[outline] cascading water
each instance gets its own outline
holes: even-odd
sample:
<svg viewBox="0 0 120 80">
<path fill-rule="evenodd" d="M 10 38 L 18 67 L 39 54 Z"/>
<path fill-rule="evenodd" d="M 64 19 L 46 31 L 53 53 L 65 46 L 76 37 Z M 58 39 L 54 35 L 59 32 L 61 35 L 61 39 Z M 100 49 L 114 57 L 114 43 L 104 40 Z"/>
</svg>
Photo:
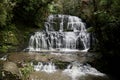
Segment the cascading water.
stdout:
<svg viewBox="0 0 120 80">
<path fill-rule="evenodd" d="M 45 29 L 44 31 L 36 32 L 35 33 L 35 34 L 30 37 L 29 45 L 27 49 L 30 51 L 34 51 L 51 50 L 57 50 L 64 51 L 85 50 L 89 49 L 89 33 L 87 33 L 85 26 L 85 24 L 83 23 L 81 19 L 75 16 L 65 15 L 50 15 L 45 23 Z"/>
<path fill-rule="evenodd" d="M 74 51 L 86 51 L 89 49 L 90 42 L 89 35 L 86 30 L 85 25 L 80 18 L 76 17 L 77 16 L 63 15 L 50 15 L 45 23 L 45 30 L 37 32 L 35 32 L 35 34 L 30 37 L 29 45 L 27 49 L 27 50 L 31 52 L 34 51 L 39 51 L 37 52 L 44 51 L 53 51 L 64 52 L 69 51 L 69 52 L 73 51 L 73 52 L 74 53 Z M 52 54 L 50 55 L 53 57 L 49 58 L 49 56 L 46 56 L 45 61 L 48 57 L 48 61 L 49 60 L 46 64 L 46 62 L 38 62 L 38 64 L 36 65 L 31 64 L 36 72 L 40 72 L 50 73 L 57 74 L 55 73 L 60 73 L 59 76 L 64 75 L 70 77 L 70 79 L 58 79 L 58 77 L 54 79 L 47 79 L 37 78 L 38 76 L 36 78 L 36 74 L 35 73 L 35 78 L 32 78 L 32 80 L 68 80 L 90 80 L 88 79 L 79 79 L 83 76 L 85 77 L 89 75 L 100 76 L 104 76 L 106 75 L 98 71 L 94 68 L 87 64 L 85 64 L 79 63 L 79 60 L 73 58 L 77 58 L 72 55 L 77 55 L 75 54 L 69 54 L 74 57 L 72 58 L 70 57 L 71 58 L 70 61 L 78 61 L 76 62 L 72 62 L 72 63 L 68 65 L 68 67 L 61 70 L 60 70 L 58 66 L 57 65 L 57 70 L 54 63 L 50 62 L 49 61 L 57 61 L 57 60 L 57 58 L 62 58 L 60 59 L 58 59 L 58 61 L 62 59 L 64 59 L 66 60 L 62 60 L 64 63 L 64 61 L 68 61 L 69 62 L 69 58 L 66 59 L 65 57 L 61 57 L 59 56 L 64 56 L 66 55 L 68 57 L 68 56 L 68 54 L 65 54 L 65 55 L 57 55 L 56 59 L 55 57 L 54 59 Z M 83 63 L 85 58 L 85 56 L 79 58 L 83 58 Z M 40 61 L 44 61 L 44 57 L 43 60 L 41 59 Z M 80 54 L 85 54 L 81 52 L 80 52 Z M 36 60 L 40 60 L 38 59 L 36 58 Z M 41 75 L 43 73 L 39 74 Z M 44 52 L 43 54 L 45 55 Z M 80 62 L 82 62 L 81 60 Z M 45 74 L 47 75 L 49 74 Z M 52 77 L 54 77 L 53 75 Z M 79 55 L 79 52 L 78 53 Z"/>
<path fill-rule="evenodd" d="M 88 74 L 92 75 L 99 76 L 104 76 L 106 75 L 98 71 L 94 68 L 92 67 L 88 64 L 84 65 L 86 64 L 76 63 L 78 62 L 73 62 L 72 64 L 68 65 L 67 69 L 64 70 L 63 73 L 66 74 L 72 78 L 72 80 L 79 80 L 77 78 L 82 76 L 86 76 L 87 74 L 90 75 Z"/>
<path fill-rule="evenodd" d="M 43 64 L 42 62 L 38 62 L 38 64 L 37 65 L 33 65 L 33 64 L 32 62 L 32 66 L 34 66 L 34 70 L 37 71 L 43 71 L 48 73 L 52 73 L 56 71 L 56 66 L 51 62 L 52 63 Z"/>
<path fill-rule="evenodd" d="M 74 61 L 76 62 L 73 62 L 67 66 L 67 68 L 63 70 L 61 74 L 68 76 L 72 79 L 69 80 L 79 80 L 79 78 L 84 77 L 88 75 L 99 76 L 106 76 L 106 75 L 98 71 L 94 68 L 92 67 L 88 64 L 82 64 L 78 62 Z M 43 64 L 42 62 L 38 62 L 38 64 L 37 65 L 33 65 L 33 62 L 32 65 L 33 66 L 35 71 L 39 72 L 54 73 L 58 72 L 60 70 L 55 68 L 57 67 L 53 64 L 55 63 L 49 62 L 50 63 L 45 63 Z M 34 78 L 33 80 L 35 80 Z M 57 80 L 56 78 L 55 80 Z M 81 78 L 80 80 L 82 80 Z"/>
</svg>

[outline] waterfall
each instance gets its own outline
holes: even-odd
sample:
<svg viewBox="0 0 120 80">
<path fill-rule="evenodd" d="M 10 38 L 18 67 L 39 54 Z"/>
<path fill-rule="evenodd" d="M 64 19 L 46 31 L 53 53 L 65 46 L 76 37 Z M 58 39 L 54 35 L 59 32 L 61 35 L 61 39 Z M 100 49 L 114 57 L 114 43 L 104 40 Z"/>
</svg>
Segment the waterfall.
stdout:
<svg viewBox="0 0 120 80">
<path fill-rule="evenodd" d="M 71 50 L 72 51 L 84 50 L 88 50 L 89 48 L 89 33 L 87 33 L 85 25 L 80 18 L 79 18 L 75 16 L 66 15 L 62 15 L 58 14 L 60 15 L 52 15 L 48 16 L 47 21 L 45 23 L 45 30 L 37 32 L 35 32 L 35 34 L 31 36 L 29 41 L 29 45 L 27 49 L 30 51 L 37 51 L 52 50 L 67 51 Z"/>
<path fill-rule="evenodd" d="M 41 71 L 49 73 L 52 73 L 56 71 L 56 67 L 52 62 L 50 63 L 43 64 L 42 62 L 38 62 L 38 64 L 37 65 L 33 65 L 33 64 L 32 62 L 32 66 L 34 66 L 34 70 L 37 71 Z"/>
</svg>

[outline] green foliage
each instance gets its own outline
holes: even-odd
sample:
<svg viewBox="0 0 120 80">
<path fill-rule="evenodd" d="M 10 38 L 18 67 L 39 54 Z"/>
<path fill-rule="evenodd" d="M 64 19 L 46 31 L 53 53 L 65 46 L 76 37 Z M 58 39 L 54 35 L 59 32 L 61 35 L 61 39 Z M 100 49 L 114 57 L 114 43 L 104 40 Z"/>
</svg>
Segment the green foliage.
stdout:
<svg viewBox="0 0 120 80">
<path fill-rule="evenodd" d="M 20 70 L 22 74 L 24 79 L 22 80 L 26 80 L 29 74 L 34 71 L 33 66 L 29 65 L 31 64 L 29 63 L 24 67 L 20 69 Z"/>
<path fill-rule="evenodd" d="M 3 3 L 0 3 L 0 27 L 4 26 L 6 24 L 6 20 L 7 14 Z"/>
<path fill-rule="evenodd" d="M 7 25 L 11 24 L 11 21 L 13 16 L 12 11 L 15 4 L 8 0 L 1 0 L 0 5 L 0 28 L 4 28 L 3 29 L 7 27 Z"/>
<path fill-rule="evenodd" d="M 120 15 L 119 17 L 120 13 L 120 1 L 118 0 L 91 0 L 91 1 L 87 3 L 88 2 L 81 2 L 80 6 L 81 5 L 82 5 L 81 8 L 82 14 L 81 12 L 81 17 L 85 19 L 86 21 L 86 23 L 88 23 L 90 28 L 88 28 L 88 31 L 93 34 L 97 41 L 96 46 L 95 48 L 100 50 L 101 51 L 107 51 L 111 52 L 112 51 L 119 52 L 119 50 L 117 46 L 120 46 L 120 40 L 116 35 L 118 36 L 120 29 L 119 27 L 120 23 L 119 25 L 120 19 L 119 21 Z M 116 44 L 114 45 L 110 46 L 112 45 L 109 44 Z M 116 43 L 117 41 L 117 45 Z M 82 8 L 83 7 L 85 8 Z"/>
<path fill-rule="evenodd" d="M 17 45 L 18 43 L 18 41 L 16 37 L 14 32 L 10 31 L 2 31 L 1 33 L 2 35 L 2 39 L 1 37 L 2 40 L 1 41 L 3 42 L 1 43 L 8 44 Z"/>
<path fill-rule="evenodd" d="M 8 51 L 8 47 L 6 46 L 0 46 L 0 52 L 5 53 Z"/>
<path fill-rule="evenodd" d="M 80 9 L 81 11 L 81 0 L 59 0 L 59 4 L 62 5 L 59 7 L 63 7 L 61 9 L 63 10 L 61 10 L 63 14 L 73 15 L 78 16 L 80 16 L 81 12 Z"/>
<path fill-rule="evenodd" d="M 0 52 L 5 53 L 9 51 L 10 49 L 10 51 L 13 50 L 17 50 L 14 48 L 18 48 L 16 46 L 20 45 L 19 44 L 18 36 L 16 30 L 16 26 L 12 24 L 10 25 L 4 29 L 5 30 L 0 31 L 1 34 L 0 35 L 1 39 L 0 37 Z"/>
<path fill-rule="evenodd" d="M 54 0 L 49 1 L 51 0 L 22 0 L 18 1 L 15 8 L 14 9 L 14 16 L 15 22 L 17 19 L 17 21 L 27 24 L 35 26 L 35 25 L 38 26 L 42 26 L 39 24 L 43 24 L 43 23 L 45 19 L 47 15 L 48 17 L 48 4 L 49 4 Z"/>
<path fill-rule="evenodd" d="M 48 7 L 51 14 L 58 14 L 63 13 L 63 12 L 62 8 L 63 10 L 62 5 L 59 0 L 57 1 L 51 3 L 53 4 L 49 4 Z"/>
</svg>

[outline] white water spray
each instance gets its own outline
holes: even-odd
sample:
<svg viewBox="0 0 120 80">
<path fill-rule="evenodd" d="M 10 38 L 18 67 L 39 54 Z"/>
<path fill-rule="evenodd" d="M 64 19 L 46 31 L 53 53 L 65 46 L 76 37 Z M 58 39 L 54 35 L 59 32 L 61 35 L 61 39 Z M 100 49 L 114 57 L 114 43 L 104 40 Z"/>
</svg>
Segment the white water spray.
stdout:
<svg viewBox="0 0 120 80">
<path fill-rule="evenodd" d="M 85 26 L 85 25 L 80 18 L 76 17 L 77 16 L 63 15 L 50 15 L 47 20 L 47 22 L 45 22 L 45 31 L 35 32 L 35 34 L 31 36 L 29 43 L 29 45 L 27 49 L 30 51 L 34 51 L 51 50 L 63 50 L 61 51 L 66 50 L 64 51 L 70 50 L 74 51 L 79 50 L 88 50 L 89 48 L 89 33 L 87 33 Z"/>
<path fill-rule="evenodd" d="M 56 71 L 56 66 L 52 63 L 43 64 L 42 62 L 38 62 L 38 64 L 37 65 L 33 65 L 35 71 L 42 71 L 48 73 L 52 73 Z"/>
<path fill-rule="evenodd" d="M 71 77 L 72 79 L 73 80 L 78 80 L 78 78 L 80 78 L 82 76 L 86 76 L 88 73 L 88 75 L 91 74 L 89 75 L 100 76 L 104 76 L 106 75 L 98 71 L 94 68 L 87 64 L 85 65 L 80 63 L 74 62 L 72 64 L 68 65 L 67 69 L 64 70 L 63 73 Z"/>
</svg>

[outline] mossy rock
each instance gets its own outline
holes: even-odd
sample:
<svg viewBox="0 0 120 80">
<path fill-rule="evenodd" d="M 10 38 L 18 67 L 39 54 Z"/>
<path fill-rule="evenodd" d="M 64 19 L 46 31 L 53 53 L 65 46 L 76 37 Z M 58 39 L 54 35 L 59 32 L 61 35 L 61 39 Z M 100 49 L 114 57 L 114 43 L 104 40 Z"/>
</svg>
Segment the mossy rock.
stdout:
<svg viewBox="0 0 120 80">
<path fill-rule="evenodd" d="M 1 35 L 0 33 L 0 52 L 3 53 L 7 53 L 7 52 L 12 50 L 16 50 L 17 46 L 18 46 L 19 42 L 16 36 L 16 33 L 11 30 L 11 31 L 6 30 L 4 31 L 0 31 Z"/>
<path fill-rule="evenodd" d="M 15 63 L 11 62 L 4 62 L 1 69 L 0 68 L 1 72 L 0 78 L 1 77 L 0 79 L 5 80 L 21 80 L 21 76 L 22 77 L 20 72 L 19 69 Z"/>
<path fill-rule="evenodd" d="M 9 73 L 14 74 L 20 76 L 20 72 L 19 69 L 15 63 L 11 62 L 5 62 L 3 65 L 3 70 L 6 71 L 11 72 Z"/>
<path fill-rule="evenodd" d="M 67 68 L 67 67 L 70 63 L 69 62 L 65 62 L 57 60 L 54 60 L 53 62 L 58 68 L 59 69 L 63 69 Z"/>
</svg>

